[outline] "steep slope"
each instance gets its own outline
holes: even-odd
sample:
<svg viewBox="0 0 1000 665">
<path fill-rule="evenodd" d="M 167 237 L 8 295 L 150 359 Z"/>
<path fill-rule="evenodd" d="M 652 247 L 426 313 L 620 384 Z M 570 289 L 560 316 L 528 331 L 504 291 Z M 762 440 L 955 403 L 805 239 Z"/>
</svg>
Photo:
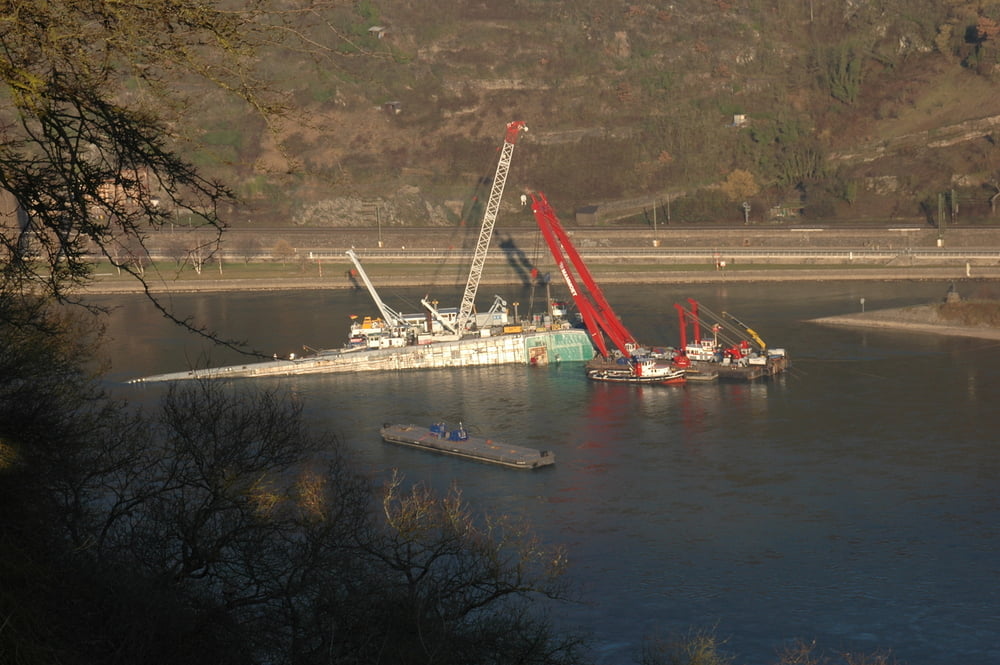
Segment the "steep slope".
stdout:
<svg viewBox="0 0 1000 665">
<path fill-rule="evenodd" d="M 957 187 L 964 211 L 988 218 L 989 183 L 996 179 L 992 124 L 975 122 L 1000 114 L 1000 96 L 991 69 L 992 37 L 977 38 L 977 27 L 1000 3 L 939 3 L 928 0 L 871 0 L 847 5 L 779 0 L 727 0 L 611 5 L 595 0 L 446 1 L 433 12 L 410 0 L 364 3 L 364 13 L 336 17 L 351 24 L 361 48 L 338 59 L 336 68 L 303 59 L 278 67 L 298 115 L 270 134 L 248 125 L 239 154 L 219 171 L 239 183 L 248 204 L 233 219 L 273 225 L 475 225 L 507 121 L 525 120 L 530 128 L 514 156 L 507 192 L 542 189 L 570 224 L 577 207 L 597 204 L 600 223 L 648 223 L 649 209 L 670 199 L 673 218 L 691 223 L 742 222 L 745 200 L 755 223 L 771 222 L 774 210 L 814 219 L 934 221 L 940 196 Z M 509 194 L 500 223 L 531 224 Z"/>
</svg>

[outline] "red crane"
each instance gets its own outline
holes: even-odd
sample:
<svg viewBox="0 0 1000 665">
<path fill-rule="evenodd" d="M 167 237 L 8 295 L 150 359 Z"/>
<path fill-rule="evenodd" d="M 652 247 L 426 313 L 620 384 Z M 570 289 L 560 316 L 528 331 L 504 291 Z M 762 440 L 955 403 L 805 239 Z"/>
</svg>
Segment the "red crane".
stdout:
<svg viewBox="0 0 1000 665">
<path fill-rule="evenodd" d="M 544 195 L 540 193 L 532 193 L 532 209 L 540 229 L 550 249 L 559 270 L 563 277 L 597 349 L 603 357 L 608 358 L 608 348 L 605 338 L 605 334 L 626 359 L 630 359 L 639 347 L 638 343 L 617 317 L 576 250 Z M 575 270 L 583 284 L 582 290 L 572 271 Z M 572 264 L 572 270 L 566 261 L 567 256 Z"/>
<path fill-rule="evenodd" d="M 616 315 L 576 250 L 544 195 L 532 193 L 532 210 L 553 257 L 573 297 L 595 346 L 606 361 L 610 361 L 606 336 L 621 354 L 626 364 L 621 366 L 616 359 L 599 367 L 588 367 L 587 378 L 599 381 L 656 384 L 682 384 L 685 380 L 684 369 L 653 357 L 642 349 L 634 337 L 624 326 Z"/>
</svg>

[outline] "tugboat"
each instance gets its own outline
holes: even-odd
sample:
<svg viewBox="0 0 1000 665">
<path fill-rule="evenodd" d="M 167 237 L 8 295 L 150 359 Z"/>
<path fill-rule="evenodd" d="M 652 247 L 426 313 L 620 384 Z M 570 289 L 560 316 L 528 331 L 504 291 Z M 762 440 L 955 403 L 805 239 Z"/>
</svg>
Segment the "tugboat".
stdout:
<svg viewBox="0 0 1000 665">
<path fill-rule="evenodd" d="M 622 358 L 616 360 L 605 358 L 592 360 L 587 365 L 587 377 L 592 380 L 610 382 L 671 385 L 671 384 L 682 384 L 687 380 L 686 370 L 676 365 L 674 361 L 634 356 L 626 360 Z"/>
</svg>

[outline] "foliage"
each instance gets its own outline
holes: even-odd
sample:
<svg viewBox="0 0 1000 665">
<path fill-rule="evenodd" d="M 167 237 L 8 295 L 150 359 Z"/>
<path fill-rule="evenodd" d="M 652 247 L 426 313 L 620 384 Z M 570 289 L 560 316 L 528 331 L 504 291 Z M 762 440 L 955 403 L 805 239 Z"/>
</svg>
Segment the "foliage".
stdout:
<svg viewBox="0 0 1000 665">
<path fill-rule="evenodd" d="M 57 598 L 68 585 L 76 586 L 89 579 L 83 570 L 79 581 L 64 572 L 69 539 L 73 539 L 84 503 L 75 490 L 88 475 L 110 470 L 106 460 L 92 454 L 88 446 L 90 436 L 111 446 L 133 430 L 93 382 L 95 362 L 92 343 L 99 326 L 82 311 L 70 316 L 44 299 L 0 292 L 0 500 L 5 508 L 0 524 L 0 653 L 6 658 L 17 653 L 19 663 L 64 662 L 62 635 L 72 618 L 67 616 L 72 610 Z"/>
<path fill-rule="evenodd" d="M 805 219 L 816 220 L 828 219 L 834 216 L 836 211 L 836 202 L 833 195 L 828 191 L 819 187 L 802 188 L 804 192 L 802 214 Z"/>
<path fill-rule="evenodd" d="M 125 65 L 105 84 L 125 106 L 137 107 L 162 120 L 169 146 L 213 182 L 224 182 L 243 195 L 239 183 L 267 179 L 267 214 L 279 224 L 291 223 L 296 207 L 371 190 L 417 186 L 429 205 L 457 197 L 482 153 L 464 150 L 494 136 L 514 112 L 536 127 L 540 140 L 528 149 L 542 152 L 524 178 L 548 178 L 547 191 L 578 205 L 600 199 L 640 197 L 698 188 L 748 164 L 739 153 L 740 133 L 727 127 L 736 108 L 754 121 L 783 113 L 800 115 L 814 145 L 792 152 L 785 169 L 751 169 L 763 185 L 796 183 L 814 160 L 880 118 L 894 118 L 920 98 L 923 71 L 971 54 L 974 44 L 965 42 L 966 28 L 977 23 L 972 3 L 938 3 L 931 0 L 887 0 L 843 6 L 777 0 L 745 4 L 711 3 L 695 12 L 689 3 L 666 9 L 635 5 L 616 13 L 597 3 L 455 3 L 432 13 L 413 3 L 258 3 L 239 13 L 237 36 L 203 40 L 193 54 L 202 66 L 143 64 L 141 76 Z M 233 224 L 258 217 L 262 197 L 233 202 Z M 402 101 L 402 112 L 394 117 L 374 110 L 387 100 Z M 389 26 L 384 40 L 373 37 L 367 29 L 375 23 Z M 590 154 L 596 133 L 615 143 Z M 225 6 L 214 0 L 187 0 L 187 5 Z M 305 185 L 300 189 L 283 186 L 290 175 Z M 235 72 L 217 88 L 212 89 L 221 72 Z M 151 86 L 148 72 L 159 73 L 160 86 Z M 257 99 L 239 101 L 242 91 L 252 92 Z M 203 150 L 205 139 L 226 138 Z M 893 71 L 919 61 L 911 72 Z M 906 95 L 894 92 L 908 79 Z M 219 90 L 237 91 L 228 100 Z M 822 170 L 806 179 L 828 177 Z M 831 106 L 832 95 L 846 101 Z M 988 17 L 994 3 L 981 8 Z"/>
<path fill-rule="evenodd" d="M 701 223 L 706 222 L 729 223 L 742 222 L 743 211 L 739 206 L 734 204 L 721 190 L 705 189 L 671 201 L 672 219 L 680 223 Z"/>
<path fill-rule="evenodd" d="M 345 634 L 365 634 L 365 642 L 352 641 L 343 643 L 364 660 L 386 659 L 394 663 L 541 662 L 573 662 L 578 642 L 571 638 L 554 639 L 546 620 L 521 602 L 527 597 L 561 598 L 565 591 L 559 580 L 566 562 L 562 552 L 543 547 L 524 526 L 505 517 L 489 516 L 479 525 L 456 489 L 441 499 L 421 485 L 405 490 L 400 475 L 395 475 L 382 487 L 382 514 L 386 527 L 367 545 L 377 586 L 365 592 L 383 600 L 375 608 L 363 602 L 364 611 L 351 618 Z M 364 601 L 358 597 L 345 603 L 355 606 Z M 345 617 L 333 617 L 339 624 Z"/>
<path fill-rule="evenodd" d="M 645 640 L 642 647 L 642 653 L 639 661 L 640 665 L 728 665 L 733 662 L 733 656 L 724 652 L 722 648 L 724 644 L 712 631 L 694 631 L 689 634 L 668 639 L 652 638 Z"/>
<path fill-rule="evenodd" d="M 780 648 L 776 665 L 893 665 L 897 662 L 890 652 L 878 650 L 870 653 L 844 652 L 839 653 L 832 657 L 819 648 L 815 641 L 809 642 L 801 640 L 796 640 Z"/>
<path fill-rule="evenodd" d="M 750 140 L 747 149 L 756 161 L 760 172 L 765 181 L 784 186 L 793 186 L 819 179 L 825 173 L 825 155 L 820 143 L 805 125 L 805 119 L 795 115 L 781 113 L 771 117 L 763 117 L 756 120 L 746 135 Z"/>
<path fill-rule="evenodd" d="M 236 387 L 213 381 L 170 385 L 154 418 L 134 411 L 102 394 L 86 367 L 90 345 L 77 326 L 40 301 L 0 300 L 0 496 L 6 505 L 0 529 L 0 652 L 21 654 L 17 663 L 71 662 L 78 663 L 350 663 L 391 661 L 397 663 L 578 663 L 578 639 L 556 635 L 530 602 L 535 597 L 561 599 L 564 555 L 540 544 L 524 526 L 501 517 L 475 517 L 457 493 L 441 498 L 418 486 L 407 490 L 398 476 L 377 492 L 370 479 L 358 473 L 337 440 L 306 431 L 300 402 L 286 391 Z"/>
<path fill-rule="evenodd" d="M 839 44 L 821 49 L 817 54 L 817 65 L 823 85 L 834 99 L 849 104 L 855 103 L 859 96 L 861 87 L 864 77 L 864 64 L 865 50 L 857 44 L 849 42 Z"/>
<path fill-rule="evenodd" d="M 195 212 L 208 224 L 221 228 L 216 209 L 229 195 L 224 187 L 200 176 L 187 162 L 168 147 L 169 128 L 152 108 L 177 109 L 165 75 L 173 69 L 215 77 L 203 51 L 189 48 L 194 43 L 216 44 L 215 52 L 230 63 L 231 77 L 214 79 L 220 85 L 248 87 L 239 65 L 249 45 L 242 35 L 251 12 L 235 13 L 192 0 L 162 0 L 142 7 L 126 3 L 96 3 L 66 0 L 49 3 L 11 1 L 5 11 L 0 77 L 5 92 L 2 113 L 7 129 L 0 140 L 0 185 L 14 196 L 22 212 L 17 224 L 0 229 L 0 246 L 6 258 L 1 278 L 12 288 L 24 289 L 31 283 L 59 297 L 87 277 L 86 253 L 95 248 L 113 261 L 118 248 L 133 240 L 141 242 L 148 228 L 163 224 L 174 207 Z M 122 89 L 123 76 L 138 84 L 129 92 Z M 135 270 L 127 263 L 119 265 L 124 270 Z"/>
<path fill-rule="evenodd" d="M 729 173 L 721 186 L 722 192 L 732 201 L 743 201 L 757 194 L 759 189 L 753 174 L 745 170 L 739 169 L 735 169 Z"/>
<path fill-rule="evenodd" d="M 949 302 L 938 304 L 938 315 L 943 319 L 952 323 L 967 326 L 979 326 L 1000 327 L 1000 309 L 995 302 L 983 301 L 964 301 L 960 302 Z"/>
<path fill-rule="evenodd" d="M 0 66 L 0 187 L 5 193 L 5 220 L 0 226 L 0 288 L 20 292 L 36 289 L 62 300 L 75 299 L 73 288 L 89 280 L 89 261 L 94 252 L 142 281 L 146 238 L 167 224 L 186 218 L 217 233 L 201 250 L 210 256 L 226 223 L 221 214 L 235 202 L 229 187 L 209 175 L 220 164 L 254 163 L 259 155 L 260 134 L 273 130 L 288 113 L 286 98 L 266 77 L 274 57 L 261 57 L 264 50 L 320 59 L 336 53 L 337 45 L 352 44 L 356 52 L 369 54 L 363 43 L 326 20 L 340 11 L 341 3 L 322 1 L 303 5 L 252 0 L 235 8 L 225 0 L 154 0 L 142 3 L 8 0 L 3 7 Z M 359 3 L 364 22 L 376 15 L 373 4 Z"/>
<path fill-rule="evenodd" d="M 854 180 L 838 181 L 836 191 L 838 196 L 847 203 L 853 205 L 857 199 L 858 193 L 858 183 Z"/>
</svg>

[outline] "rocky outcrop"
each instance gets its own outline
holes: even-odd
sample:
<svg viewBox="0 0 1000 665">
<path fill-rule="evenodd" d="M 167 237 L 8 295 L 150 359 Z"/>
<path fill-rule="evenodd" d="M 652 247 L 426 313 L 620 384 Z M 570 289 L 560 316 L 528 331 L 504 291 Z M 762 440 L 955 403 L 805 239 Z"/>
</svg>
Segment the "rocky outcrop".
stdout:
<svg viewBox="0 0 1000 665">
<path fill-rule="evenodd" d="M 436 203 L 427 198 L 420 188 L 406 184 L 388 196 L 375 198 L 353 197 L 330 197 L 302 203 L 293 214 L 292 221 L 295 226 L 315 228 L 352 228 L 382 226 L 386 228 L 404 226 L 440 227 L 455 224 L 461 216 L 461 204 Z"/>
</svg>

